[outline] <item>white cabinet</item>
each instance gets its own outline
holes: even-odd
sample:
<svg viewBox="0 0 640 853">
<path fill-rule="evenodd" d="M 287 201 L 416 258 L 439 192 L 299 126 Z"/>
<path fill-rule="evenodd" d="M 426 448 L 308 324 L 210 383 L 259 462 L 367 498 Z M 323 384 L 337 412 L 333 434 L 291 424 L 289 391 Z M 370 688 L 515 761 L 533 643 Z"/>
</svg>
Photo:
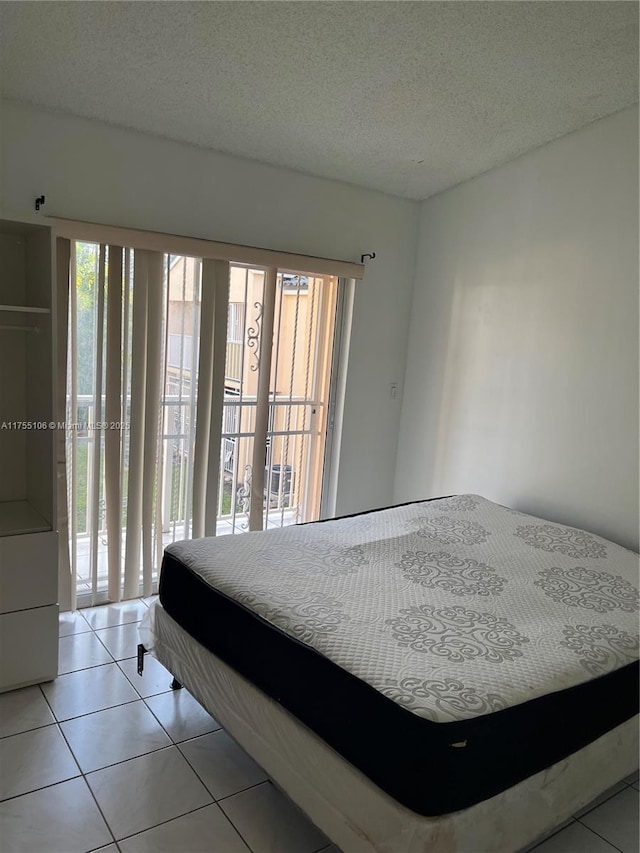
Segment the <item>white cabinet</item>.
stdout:
<svg viewBox="0 0 640 853">
<path fill-rule="evenodd" d="M 0 615 L 0 676 L 2 680 L 2 691 L 50 680 L 56 676 L 58 665 L 58 606 L 57 604 L 44 607 L 23 610 Z"/>
<path fill-rule="evenodd" d="M 51 228 L 43 225 L 0 220 L 0 691 L 51 679 L 57 675 L 57 594 L 58 586 L 55 496 L 55 428 L 54 346 L 53 253 Z"/>
</svg>

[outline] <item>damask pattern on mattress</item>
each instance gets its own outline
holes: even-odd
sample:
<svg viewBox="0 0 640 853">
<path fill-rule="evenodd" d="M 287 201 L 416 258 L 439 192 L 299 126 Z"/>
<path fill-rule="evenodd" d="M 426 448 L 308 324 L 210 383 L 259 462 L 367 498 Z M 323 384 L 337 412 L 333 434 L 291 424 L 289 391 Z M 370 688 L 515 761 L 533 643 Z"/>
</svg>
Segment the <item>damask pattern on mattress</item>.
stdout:
<svg viewBox="0 0 640 853">
<path fill-rule="evenodd" d="M 461 495 L 335 520 L 264 532 L 177 543 L 166 548 L 159 595 L 165 610 L 198 640 L 288 709 L 395 799 L 422 815 L 440 814 L 463 808 L 487 798 L 567 756 L 638 712 L 637 555 L 592 534 L 518 513 L 474 495 Z"/>
</svg>

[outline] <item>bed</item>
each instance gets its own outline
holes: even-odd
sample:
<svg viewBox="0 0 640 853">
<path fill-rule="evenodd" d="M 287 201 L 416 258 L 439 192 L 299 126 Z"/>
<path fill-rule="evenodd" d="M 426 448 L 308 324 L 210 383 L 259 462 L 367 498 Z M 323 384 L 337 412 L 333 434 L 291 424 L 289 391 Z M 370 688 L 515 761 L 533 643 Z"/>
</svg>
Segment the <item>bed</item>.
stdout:
<svg viewBox="0 0 640 853">
<path fill-rule="evenodd" d="M 589 533 L 519 513 L 475 495 L 457 495 L 334 520 L 257 533 L 176 543 L 165 549 L 159 599 L 142 628 L 143 642 L 339 847 L 346 851 L 384 851 L 389 853 L 517 851 L 559 823 L 637 767 L 638 633 L 637 555 Z"/>
</svg>

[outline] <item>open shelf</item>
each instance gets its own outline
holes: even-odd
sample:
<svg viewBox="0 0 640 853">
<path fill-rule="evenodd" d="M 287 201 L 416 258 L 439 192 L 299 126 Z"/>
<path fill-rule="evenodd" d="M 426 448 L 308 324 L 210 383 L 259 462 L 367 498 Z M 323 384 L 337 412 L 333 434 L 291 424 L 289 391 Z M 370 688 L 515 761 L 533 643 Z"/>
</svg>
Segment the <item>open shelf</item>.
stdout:
<svg viewBox="0 0 640 853">
<path fill-rule="evenodd" d="M 56 507 L 55 445 L 53 432 L 47 428 L 0 430 L 0 693 L 53 678 L 57 675 L 58 541 L 55 529 Z M 35 425 L 54 422 L 54 346 L 56 329 L 52 323 L 55 312 L 53 273 L 55 266 L 55 245 L 50 226 L 0 220 L 0 426 L 4 421 Z"/>
<path fill-rule="evenodd" d="M 0 311 L 27 313 L 42 314 L 50 314 L 51 312 L 49 308 L 29 306 L 11 305 L 2 304 L 4 305 L 0 305 Z"/>
<path fill-rule="evenodd" d="M 33 508 L 27 501 L 10 501 L 0 502 L 0 536 L 9 536 L 50 531 L 52 527 L 50 523 Z"/>
</svg>

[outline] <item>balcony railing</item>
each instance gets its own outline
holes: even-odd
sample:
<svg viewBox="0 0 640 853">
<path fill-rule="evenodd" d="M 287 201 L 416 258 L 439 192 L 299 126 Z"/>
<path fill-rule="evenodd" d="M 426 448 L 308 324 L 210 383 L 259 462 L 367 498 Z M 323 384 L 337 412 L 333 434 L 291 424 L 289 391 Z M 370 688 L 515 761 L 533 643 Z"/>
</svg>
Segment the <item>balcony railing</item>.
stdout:
<svg viewBox="0 0 640 853">
<path fill-rule="evenodd" d="M 302 444 L 311 433 L 312 416 L 303 416 L 304 407 L 309 413 L 315 404 L 286 397 L 272 402 L 269 434 L 265 451 L 265 527 L 283 527 L 301 520 L 301 505 L 307 460 L 302 451 Z M 75 508 L 75 552 L 79 594 L 88 591 L 91 581 L 89 545 L 90 530 L 98 530 L 98 593 L 106 588 L 107 579 L 104 486 L 104 437 L 102 432 L 88 429 L 75 429 L 68 433 L 68 441 L 75 444 L 72 488 Z M 167 394 L 162 401 L 165 431 L 162 435 L 163 460 L 161 481 L 158 485 L 163 544 L 190 537 L 192 509 L 190 490 L 193 455 L 193 439 L 191 423 L 196 416 L 190 398 Z M 225 397 L 225 430 L 222 435 L 220 483 L 217 518 L 218 535 L 248 530 L 248 514 L 243 503 L 243 490 L 247 487 L 246 466 L 252 459 L 253 436 L 251 430 L 256 398 Z M 95 401 L 93 395 L 78 395 L 74 418 L 69 412 L 68 419 L 77 424 L 95 424 Z M 124 464 L 122 472 L 122 500 L 123 546 L 125 537 L 128 467 Z M 96 484 L 96 440 L 100 441 L 100 475 Z M 128 459 L 129 432 L 123 431 L 124 448 L 123 459 Z M 130 401 L 128 397 L 126 411 L 128 415 Z M 96 485 L 99 498 L 95 504 Z M 72 457 L 68 451 L 68 464 Z"/>
</svg>

